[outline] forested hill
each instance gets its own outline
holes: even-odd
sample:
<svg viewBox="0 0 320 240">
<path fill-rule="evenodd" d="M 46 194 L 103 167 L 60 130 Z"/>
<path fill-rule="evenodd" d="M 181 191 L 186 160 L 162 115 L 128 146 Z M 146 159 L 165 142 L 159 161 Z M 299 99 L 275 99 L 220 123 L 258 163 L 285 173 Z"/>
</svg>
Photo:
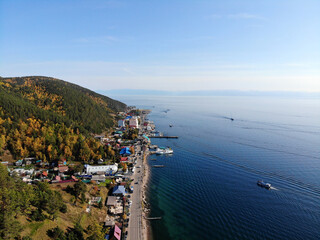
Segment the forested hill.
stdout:
<svg viewBox="0 0 320 240">
<path fill-rule="evenodd" d="M 74 160 L 84 162 L 108 157 L 109 152 L 97 140 L 92 137 L 92 133 L 100 133 L 116 124 L 115 113 L 125 109 L 127 105 L 96 93 L 76 85 L 61 80 L 45 77 L 22 77 L 20 78 L 0 78 L 0 161 L 14 159 L 19 159 L 27 157 L 33 157 L 49 162 L 61 159 Z"/>
<path fill-rule="evenodd" d="M 5 118 L 10 117 L 13 121 L 24 120 L 33 117 L 42 121 L 47 121 L 55 123 L 63 123 L 71 127 L 78 127 L 80 129 L 95 133 L 99 133 L 115 124 L 111 113 L 124 110 L 127 106 L 120 102 L 94 92 L 74 84 L 69 83 L 58 79 L 48 77 L 33 76 L 29 77 L 5 78 L 0 78 L 0 106 Z"/>
</svg>

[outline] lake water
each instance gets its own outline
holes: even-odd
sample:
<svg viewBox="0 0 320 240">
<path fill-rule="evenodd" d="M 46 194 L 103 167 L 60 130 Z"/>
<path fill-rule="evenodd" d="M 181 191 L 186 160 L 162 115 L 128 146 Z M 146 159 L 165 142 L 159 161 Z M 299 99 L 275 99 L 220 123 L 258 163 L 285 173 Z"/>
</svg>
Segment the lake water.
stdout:
<svg viewBox="0 0 320 240">
<path fill-rule="evenodd" d="M 150 165 L 159 164 L 166 166 L 163 168 L 152 168 L 148 197 L 151 204 L 151 216 L 161 216 L 163 220 L 156 220 L 151 223 L 154 240 L 171 239 L 311 239 L 320 239 L 320 99 L 311 99 L 239 97 L 116 97 L 129 105 L 152 109 L 149 119 L 155 122 L 158 130 L 169 135 L 177 135 L 180 139 L 153 139 L 152 143 L 161 146 L 171 146 L 175 153 L 171 156 L 157 156 L 155 161 L 149 161 Z M 255 183 L 260 179 L 272 184 L 273 189 L 269 190 L 259 187 Z"/>
</svg>

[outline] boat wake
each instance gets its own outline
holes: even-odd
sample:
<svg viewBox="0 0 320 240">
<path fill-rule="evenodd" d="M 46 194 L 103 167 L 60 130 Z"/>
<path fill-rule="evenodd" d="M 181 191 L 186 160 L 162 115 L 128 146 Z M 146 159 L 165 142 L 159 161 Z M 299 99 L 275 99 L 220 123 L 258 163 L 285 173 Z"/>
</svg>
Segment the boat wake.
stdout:
<svg viewBox="0 0 320 240">
<path fill-rule="evenodd" d="M 260 177 L 268 177 L 270 182 L 279 181 L 286 184 L 285 191 L 288 192 L 293 192 L 311 196 L 318 198 L 320 198 L 320 188 L 311 184 L 302 181 L 289 176 L 282 175 L 278 173 L 266 171 L 258 169 L 230 160 L 221 157 L 205 152 L 196 152 L 189 149 L 183 147 L 177 144 L 173 144 L 178 148 L 184 149 L 187 152 L 193 153 L 193 154 L 197 155 L 201 154 L 203 156 L 208 157 L 214 160 L 219 160 L 217 161 L 223 162 L 248 172 L 258 175 Z M 277 188 L 271 187 L 272 190 L 280 191 Z"/>
<path fill-rule="evenodd" d="M 278 191 L 280 190 L 276 188 L 271 186 L 270 189 L 270 190 L 274 190 Z"/>
</svg>

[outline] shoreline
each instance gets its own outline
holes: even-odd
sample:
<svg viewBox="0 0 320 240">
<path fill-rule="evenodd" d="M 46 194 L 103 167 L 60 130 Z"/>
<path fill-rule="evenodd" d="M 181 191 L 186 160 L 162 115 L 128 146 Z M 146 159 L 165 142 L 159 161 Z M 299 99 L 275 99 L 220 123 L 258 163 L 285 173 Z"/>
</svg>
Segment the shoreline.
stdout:
<svg viewBox="0 0 320 240">
<path fill-rule="evenodd" d="M 143 182 L 142 189 L 142 200 L 143 204 L 142 211 L 142 226 L 141 224 L 142 235 L 143 239 L 150 240 L 152 240 L 152 232 L 150 224 L 151 223 L 147 221 L 146 216 L 147 218 L 150 212 L 150 209 L 146 207 L 146 203 L 147 205 L 148 203 L 146 199 L 146 192 L 150 178 L 150 167 L 147 160 L 150 154 L 149 151 L 144 155 L 143 163 L 144 169 L 143 179 L 142 184 Z"/>
</svg>

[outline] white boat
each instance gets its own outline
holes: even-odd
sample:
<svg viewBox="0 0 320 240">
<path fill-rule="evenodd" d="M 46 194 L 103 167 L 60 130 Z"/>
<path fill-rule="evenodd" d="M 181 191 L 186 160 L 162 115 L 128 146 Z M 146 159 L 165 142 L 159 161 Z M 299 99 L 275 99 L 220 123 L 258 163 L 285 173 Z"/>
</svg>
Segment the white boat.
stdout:
<svg viewBox="0 0 320 240">
<path fill-rule="evenodd" d="M 173 150 L 169 147 L 163 148 L 165 147 L 161 147 L 156 149 L 156 154 L 160 155 L 165 154 L 172 154 L 173 152 Z"/>
</svg>

